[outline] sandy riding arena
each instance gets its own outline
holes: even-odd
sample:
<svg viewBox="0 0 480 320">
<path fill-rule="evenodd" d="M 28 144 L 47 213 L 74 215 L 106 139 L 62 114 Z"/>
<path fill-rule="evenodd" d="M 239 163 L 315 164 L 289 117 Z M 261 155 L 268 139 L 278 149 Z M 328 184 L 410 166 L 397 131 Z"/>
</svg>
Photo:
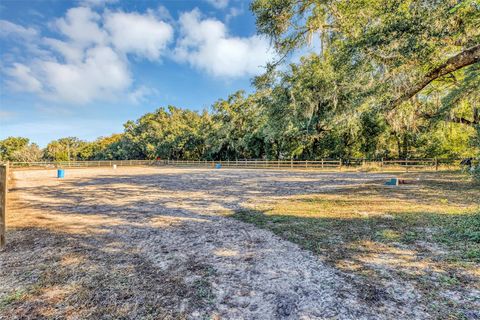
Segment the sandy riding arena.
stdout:
<svg viewBox="0 0 480 320">
<path fill-rule="evenodd" d="M 361 173 L 334 173 L 262 170 L 157 168 L 149 167 L 121 168 L 68 169 L 64 179 L 57 179 L 55 170 L 36 170 L 16 171 L 9 195 L 9 213 L 7 219 L 7 249 L 0 254 L 0 319 L 28 318 L 109 319 L 397 319 L 431 318 L 433 314 L 427 301 L 408 279 L 390 277 L 388 266 L 375 269 L 386 278 L 377 278 L 376 286 L 366 283 L 360 277 L 328 259 L 328 254 L 317 254 L 306 248 L 293 232 L 295 224 L 280 236 L 273 229 L 278 219 L 265 222 L 265 227 L 236 218 L 239 213 L 267 211 L 283 201 L 294 198 L 308 204 L 307 195 L 345 193 L 382 184 L 387 178 L 384 174 Z M 475 288 L 469 288 L 457 297 L 454 289 L 445 291 L 445 299 L 457 299 L 462 306 L 478 303 L 468 297 L 478 294 Z M 465 308 L 464 316 L 473 318 L 478 315 L 473 308 Z M 379 255 L 371 262 L 380 264 L 386 256 Z M 391 223 L 388 215 L 382 225 Z M 433 261 L 429 267 L 433 269 L 437 266 Z M 398 247 L 407 252 L 410 248 Z"/>
</svg>

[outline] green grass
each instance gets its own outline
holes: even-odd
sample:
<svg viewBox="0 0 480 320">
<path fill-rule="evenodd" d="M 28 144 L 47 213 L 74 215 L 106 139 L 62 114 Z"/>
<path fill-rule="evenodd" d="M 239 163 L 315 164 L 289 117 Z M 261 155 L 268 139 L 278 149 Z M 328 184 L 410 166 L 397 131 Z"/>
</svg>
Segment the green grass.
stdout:
<svg viewBox="0 0 480 320">
<path fill-rule="evenodd" d="M 404 175 L 408 179 L 421 178 L 414 187 L 387 188 L 378 185 L 339 189 L 321 194 L 293 197 L 282 200 L 269 207 L 257 207 L 253 210 L 241 210 L 233 214 L 234 218 L 271 231 L 281 237 L 317 254 L 334 267 L 360 279 L 364 286 L 373 283 L 381 284 L 394 278 L 411 283 L 429 299 L 431 303 L 439 306 L 438 317 L 450 315 L 455 319 L 457 314 L 462 314 L 464 307 L 441 297 L 442 288 L 459 291 L 471 288 L 480 289 L 480 274 L 474 272 L 480 268 L 480 201 L 477 188 L 461 176 L 454 173 L 443 174 L 439 173 L 427 175 L 415 174 Z"/>
<path fill-rule="evenodd" d="M 335 253 L 329 253 L 332 245 L 336 244 L 345 249 L 354 242 L 369 241 L 387 244 L 400 243 L 406 245 L 412 245 L 420 241 L 443 246 L 448 252 L 447 259 L 468 262 L 480 262 L 479 248 L 480 244 L 480 213 L 437 214 L 428 212 L 400 213 L 390 213 L 394 218 L 387 218 L 380 216 L 363 218 L 327 217 L 301 217 L 286 215 L 277 215 L 272 211 L 237 211 L 233 216 L 238 219 L 272 231 L 276 234 L 305 248 L 317 253 L 327 253 L 330 257 Z"/>
<path fill-rule="evenodd" d="M 25 292 L 21 290 L 19 290 L 7 295 L 1 299 L 0 300 L 0 310 L 4 309 L 6 307 L 14 302 L 22 300 L 25 294 Z"/>
</svg>

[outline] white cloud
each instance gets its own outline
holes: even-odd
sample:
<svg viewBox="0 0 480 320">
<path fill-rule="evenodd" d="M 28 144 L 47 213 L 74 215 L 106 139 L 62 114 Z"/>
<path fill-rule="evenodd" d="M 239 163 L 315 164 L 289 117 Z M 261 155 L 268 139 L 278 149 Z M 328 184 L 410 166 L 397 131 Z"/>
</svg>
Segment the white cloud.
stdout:
<svg viewBox="0 0 480 320">
<path fill-rule="evenodd" d="M 14 63 L 13 66 L 6 69 L 6 74 L 10 76 L 13 80 L 9 80 L 7 83 L 10 88 L 16 91 L 33 92 L 41 92 L 42 88 L 41 82 L 36 78 L 32 72 L 31 68 L 23 64 L 18 63 Z"/>
<path fill-rule="evenodd" d="M 105 27 L 111 35 L 111 43 L 120 51 L 126 53 L 134 53 L 139 56 L 143 56 L 151 60 L 157 60 L 165 49 L 168 42 L 172 40 L 173 36 L 173 28 L 168 24 L 155 18 L 152 14 L 148 13 L 144 15 L 133 13 L 116 12 L 114 13 L 108 12 L 105 16 Z"/>
<path fill-rule="evenodd" d="M 1 80 L 13 90 L 34 93 L 41 97 L 60 102 L 83 104 L 93 101 L 109 99 L 124 99 L 136 103 L 144 101 L 145 97 L 156 93 L 135 80 L 130 70 L 130 54 L 156 62 L 166 56 L 181 63 L 187 63 L 196 68 L 218 77 L 238 77 L 258 74 L 267 61 L 274 56 L 267 40 L 258 36 L 244 37 L 235 37 L 230 35 L 225 24 L 213 18 L 203 18 L 198 9 L 181 14 L 178 23 L 172 21 L 168 11 L 161 6 L 154 10 L 148 10 L 144 13 L 103 10 L 102 15 L 87 7 L 70 8 L 64 17 L 54 20 L 49 26 L 58 33 L 44 37 L 36 28 L 20 26 L 5 20 L 0 20 L 0 37 L 10 37 L 16 44 L 3 53 L 0 70 L 5 77 Z M 174 32 L 172 25 L 178 26 L 179 30 L 174 48 L 169 48 L 169 43 L 173 42 Z"/>
<path fill-rule="evenodd" d="M 229 0 L 205 0 L 213 6 L 218 9 L 223 9 L 227 7 L 229 3 Z"/>
<path fill-rule="evenodd" d="M 116 93 L 123 92 L 128 89 L 131 83 L 131 76 L 125 63 L 110 47 L 102 46 L 98 46 L 87 50 L 84 62 L 73 64 L 65 64 L 49 61 L 43 61 L 38 64 L 39 73 L 46 83 L 47 88 L 46 95 L 59 100 L 82 104 L 89 102 L 97 98 L 110 99 L 114 97 Z"/>
<path fill-rule="evenodd" d="M 84 104 L 97 99 L 111 99 L 128 90 L 132 81 L 127 62 L 122 53 L 116 52 L 109 44 L 108 33 L 100 25 L 102 17 L 88 8 L 80 7 L 67 10 L 66 17 L 55 20 L 53 26 L 68 40 L 64 41 L 54 38 L 43 38 L 38 41 L 38 45 L 50 48 L 49 56 L 36 58 L 25 64 L 14 63 L 7 71 L 9 86 L 18 90 L 37 93 L 41 96 L 50 99 L 79 104 Z M 55 58 L 54 52 L 59 54 L 62 59 Z"/>
<path fill-rule="evenodd" d="M 152 11 L 157 18 L 167 22 L 170 23 L 174 22 L 174 20 L 169 11 L 165 6 L 161 5 L 154 11 Z"/>
<path fill-rule="evenodd" d="M 260 73 L 265 63 L 274 57 L 271 47 L 266 39 L 256 35 L 242 38 L 229 36 L 225 25 L 220 21 L 213 19 L 206 19 L 202 20 L 199 10 L 196 9 L 190 12 L 183 13 L 180 18 L 180 27 L 182 36 L 177 42 L 177 46 L 175 49 L 175 58 L 179 61 L 186 61 L 195 67 L 206 71 L 214 76 L 229 77 L 251 76 Z"/>
<path fill-rule="evenodd" d="M 128 95 L 128 99 L 133 103 L 135 104 L 139 104 L 147 101 L 147 97 L 157 93 L 158 92 L 154 89 L 148 87 L 142 86 L 140 86 L 134 90 Z"/>
<path fill-rule="evenodd" d="M 233 7 L 231 8 L 230 8 L 228 13 L 227 14 L 225 18 L 225 20 L 227 23 L 232 19 L 237 16 L 241 15 L 244 12 L 242 8 L 237 8 Z"/>
<path fill-rule="evenodd" d="M 2 54 L 3 62 L 12 62 L 10 63 L 18 62 L 18 59 L 21 53 L 27 52 L 32 55 L 38 57 L 44 57 L 49 55 L 48 51 L 42 50 L 37 43 L 39 34 L 39 32 L 36 28 L 30 27 L 24 27 L 5 20 L 0 20 L 0 37 L 12 42 L 19 46 L 23 47 L 21 51 L 17 46 L 12 46 L 10 51 L 3 49 L 0 52 Z"/>
<path fill-rule="evenodd" d="M 90 8 L 82 7 L 76 7 L 68 10 L 65 18 L 60 18 L 55 21 L 55 25 L 59 31 L 69 38 L 72 42 L 85 47 L 94 44 L 102 44 L 106 42 L 107 38 L 106 32 L 99 27 L 98 23 L 102 17 L 95 12 L 93 12 Z"/>
<path fill-rule="evenodd" d="M 78 46 L 74 43 L 65 42 L 57 39 L 49 38 L 43 38 L 43 44 L 44 44 L 60 54 L 68 62 L 79 62 L 83 59 L 84 53 L 82 46 Z"/>
<path fill-rule="evenodd" d="M 106 11 L 102 16 L 87 7 L 70 8 L 64 17 L 55 20 L 51 25 L 61 35 L 41 38 L 35 29 L 22 27 L 6 21 L 0 21 L 0 26 L 4 26 L 1 33 L 5 36 L 14 35 L 16 39 L 29 37 L 32 41 L 22 44 L 26 47 L 31 43 L 36 47 L 48 48 L 47 54 L 28 59 L 23 63 L 13 60 L 8 67 L 2 68 L 6 78 L 5 82 L 13 90 L 35 93 L 42 97 L 53 100 L 79 104 L 83 104 L 96 100 L 102 100 L 123 97 L 137 103 L 152 92 L 141 86 L 132 90 L 133 77 L 129 69 L 128 53 L 152 60 L 160 59 L 168 43 L 173 37 L 173 28 L 158 18 L 152 10 L 144 14 Z"/>
<path fill-rule="evenodd" d="M 80 0 L 79 3 L 83 6 L 96 7 L 100 7 L 105 5 L 115 3 L 119 1 L 117 0 Z"/>
<path fill-rule="evenodd" d="M 15 37 L 19 37 L 23 39 L 26 39 L 34 37 L 39 33 L 33 28 L 26 28 L 22 26 L 12 23 L 6 20 L 0 20 L 0 36 L 3 37 L 7 37 L 11 36 Z"/>
</svg>

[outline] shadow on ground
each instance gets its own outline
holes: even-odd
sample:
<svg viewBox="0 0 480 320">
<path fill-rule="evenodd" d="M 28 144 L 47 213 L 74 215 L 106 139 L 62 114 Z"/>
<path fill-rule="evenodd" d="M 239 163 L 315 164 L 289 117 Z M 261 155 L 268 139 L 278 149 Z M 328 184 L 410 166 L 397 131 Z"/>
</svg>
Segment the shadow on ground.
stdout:
<svg viewBox="0 0 480 320">
<path fill-rule="evenodd" d="M 476 316 L 468 299 L 471 293 L 468 281 L 478 282 L 478 278 L 435 259 L 436 250 L 426 251 L 417 246 L 420 241 L 438 243 L 428 236 L 422 237 L 423 228 L 428 225 L 457 226 L 446 231 L 459 238 L 453 245 L 460 244 L 470 235 L 470 231 L 462 235 L 465 225 L 476 226 L 470 215 L 449 215 L 412 211 L 408 213 L 389 212 L 395 219 L 380 217 L 298 217 L 262 209 L 256 206 L 274 206 L 283 199 L 323 206 L 328 204 L 319 201 L 316 195 L 369 196 L 380 186 L 390 201 L 405 201 L 429 203 L 440 196 L 456 207 L 467 203 L 454 195 L 464 184 L 442 188 L 436 196 L 430 195 L 439 181 L 435 179 L 425 187 L 409 186 L 398 191 L 381 186 L 386 177 L 380 174 L 338 173 L 235 171 L 186 170 L 174 173 L 123 175 L 107 175 L 66 179 L 57 184 L 18 185 L 13 191 L 12 210 L 18 213 L 11 218 L 7 251 L 1 254 L 0 279 L 6 284 L 0 292 L 0 317 L 11 318 L 71 317 L 84 318 L 157 318 L 208 317 L 216 312 L 213 302 L 216 298 L 227 314 L 231 310 L 244 315 L 246 311 L 261 315 L 264 310 L 242 298 L 218 297 L 221 275 L 235 282 L 257 281 L 259 286 L 274 288 L 281 268 L 276 263 L 264 265 L 272 278 L 269 285 L 255 267 L 266 256 L 275 254 L 269 242 L 240 223 L 224 218 L 228 215 L 268 230 L 316 254 L 331 267 L 337 278 L 325 279 L 325 287 L 333 292 L 329 298 L 336 297 L 332 309 L 322 315 L 382 318 L 378 311 L 383 309 L 383 316 L 402 316 L 408 318 L 438 313 L 426 307 L 435 301 L 440 310 L 461 316 Z M 272 302 L 272 318 L 294 319 L 304 296 L 311 300 L 321 299 L 310 292 L 278 286 L 275 290 L 284 291 L 282 295 L 273 290 L 266 293 Z M 450 297 L 427 297 L 430 288 L 453 291 Z M 305 278 L 304 270 L 286 270 L 282 277 Z M 333 283 L 345 279 L 345 291 L 337 290 Z M 356 310 L 349 310 L 348 300 L 358 298 Z M 342 205 L 353 207 L 358 203 L 344 198 Z M 244 270 L 238 271 L 238 265 L 246 267 L 248 279 L 242 279 Z M 235 243 L 236 236 L 246 242 Z M 418 222 L 411 218 L 422 216 Z"/>
<path fill-rule="evenodd" d="M 419 293 L 416 303 L 424 305 L 430 316 L 440 318 L 480 319 L 478 296 L 480 292 L 480 204 L 475 186 L 466 181 L 453 181 L 451 176 L 434 175 L 428 179 L 416 180 L 417 174 L 413 178 L 415 189 L 403 188 L 386 188 L 380 185 L 352 186 L 335 190 L 328 190 L 320 194 L 293 197 L 262 209 L 236 211 L 232 217 L 273 232 L 282 238 L 298 244 L 304 249 L 314 252 L 356 284 L 362 299 L 376 303 L 386 299 L 397 300 L 413 292 Z"/>
<path fill-rule="evenodd" d="M 8 232 L 8 246 L 6 251 L 1 253 L 0 276 L 3 280 L 0 298 L 0 319 L 78 318 L 128 318 L 132 319 L 145 318 L 177 319 L 186 318 L 186 314 L 197 313 L 201 315 L 209 312 L 211 305 L 210 300 L 211 290 L 208 279 L 211 275 L 211 271 L 206 265 L 192 259 L 182 266 L 162 270 L 152 265 L 150 261 L 143 256 L 134 245 L 127 243 L 118 237 L 118 230 L 105 230 L 99 234 L 79 234 L 65 233 L 60 230 L 50 230 L 35 228 L 23 228 Z M 185 279 L 194 276 L 200 280 L 188 283 Z"/>
</svg>

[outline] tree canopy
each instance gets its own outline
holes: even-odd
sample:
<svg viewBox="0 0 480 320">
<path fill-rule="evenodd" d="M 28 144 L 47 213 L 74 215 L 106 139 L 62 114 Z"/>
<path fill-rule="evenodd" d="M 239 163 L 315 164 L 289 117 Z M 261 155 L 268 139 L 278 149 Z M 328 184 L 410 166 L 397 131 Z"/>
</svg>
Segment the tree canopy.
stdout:
<svg viewBox="0 0 480 320">
<path fill-rule="evenodd" d="M 480 4 L 477 0 L 255 0 L 251 4 L 258 32 L 270 38 L 279 55 L 278 60 L 267 66 L 265 73 L 253 79 L 255 91 L 250 94 L 240 91 L 216 102 L 206 110 L 198 112 L 172 106 L 162 107 L 124 125 L 124 132 L 88 143 L 73 137 L 53 141 L 43 150 L 43 158 L 53 160 L 132 159 L 228 159 L 251 158 L 278 159 L 306 159 L 360 157 L 372 158 L 445 157 L 471 157 L 479 153 L 480 139 Z M 0 142 L 1 159 L 12 160 L 15 150 L 25 150 L 29 139 L 9 138 Z M 316 52 L 305 54 L 305 47 L 311 42 Z M 303 55 L 296 63 L 290 59 L 292 53 Z"/>
<path fill-rule="evenodd" d="M 270 37 L 276 49 L 285 55 L 304 46 L 316 36 L 320 39 L 320 56 L 327 56 L 333 54 L 341 65 L 349 65 L 354 73 L 364 72 L 372 82 L 375 90 L 368 86 L 361 90 L 375 95 L 377 103 L 388 110 L 392 109 L 419 93 L 433 81 L 441 79 L 480 61 L 480 3 L 476 0 L 445 0 L 439 1 L 413 0 L 359 0 L 355 1 L 307 0 L 254 0 L 250 7 L 257 18 L 257 31 Z"/>
</svg>

